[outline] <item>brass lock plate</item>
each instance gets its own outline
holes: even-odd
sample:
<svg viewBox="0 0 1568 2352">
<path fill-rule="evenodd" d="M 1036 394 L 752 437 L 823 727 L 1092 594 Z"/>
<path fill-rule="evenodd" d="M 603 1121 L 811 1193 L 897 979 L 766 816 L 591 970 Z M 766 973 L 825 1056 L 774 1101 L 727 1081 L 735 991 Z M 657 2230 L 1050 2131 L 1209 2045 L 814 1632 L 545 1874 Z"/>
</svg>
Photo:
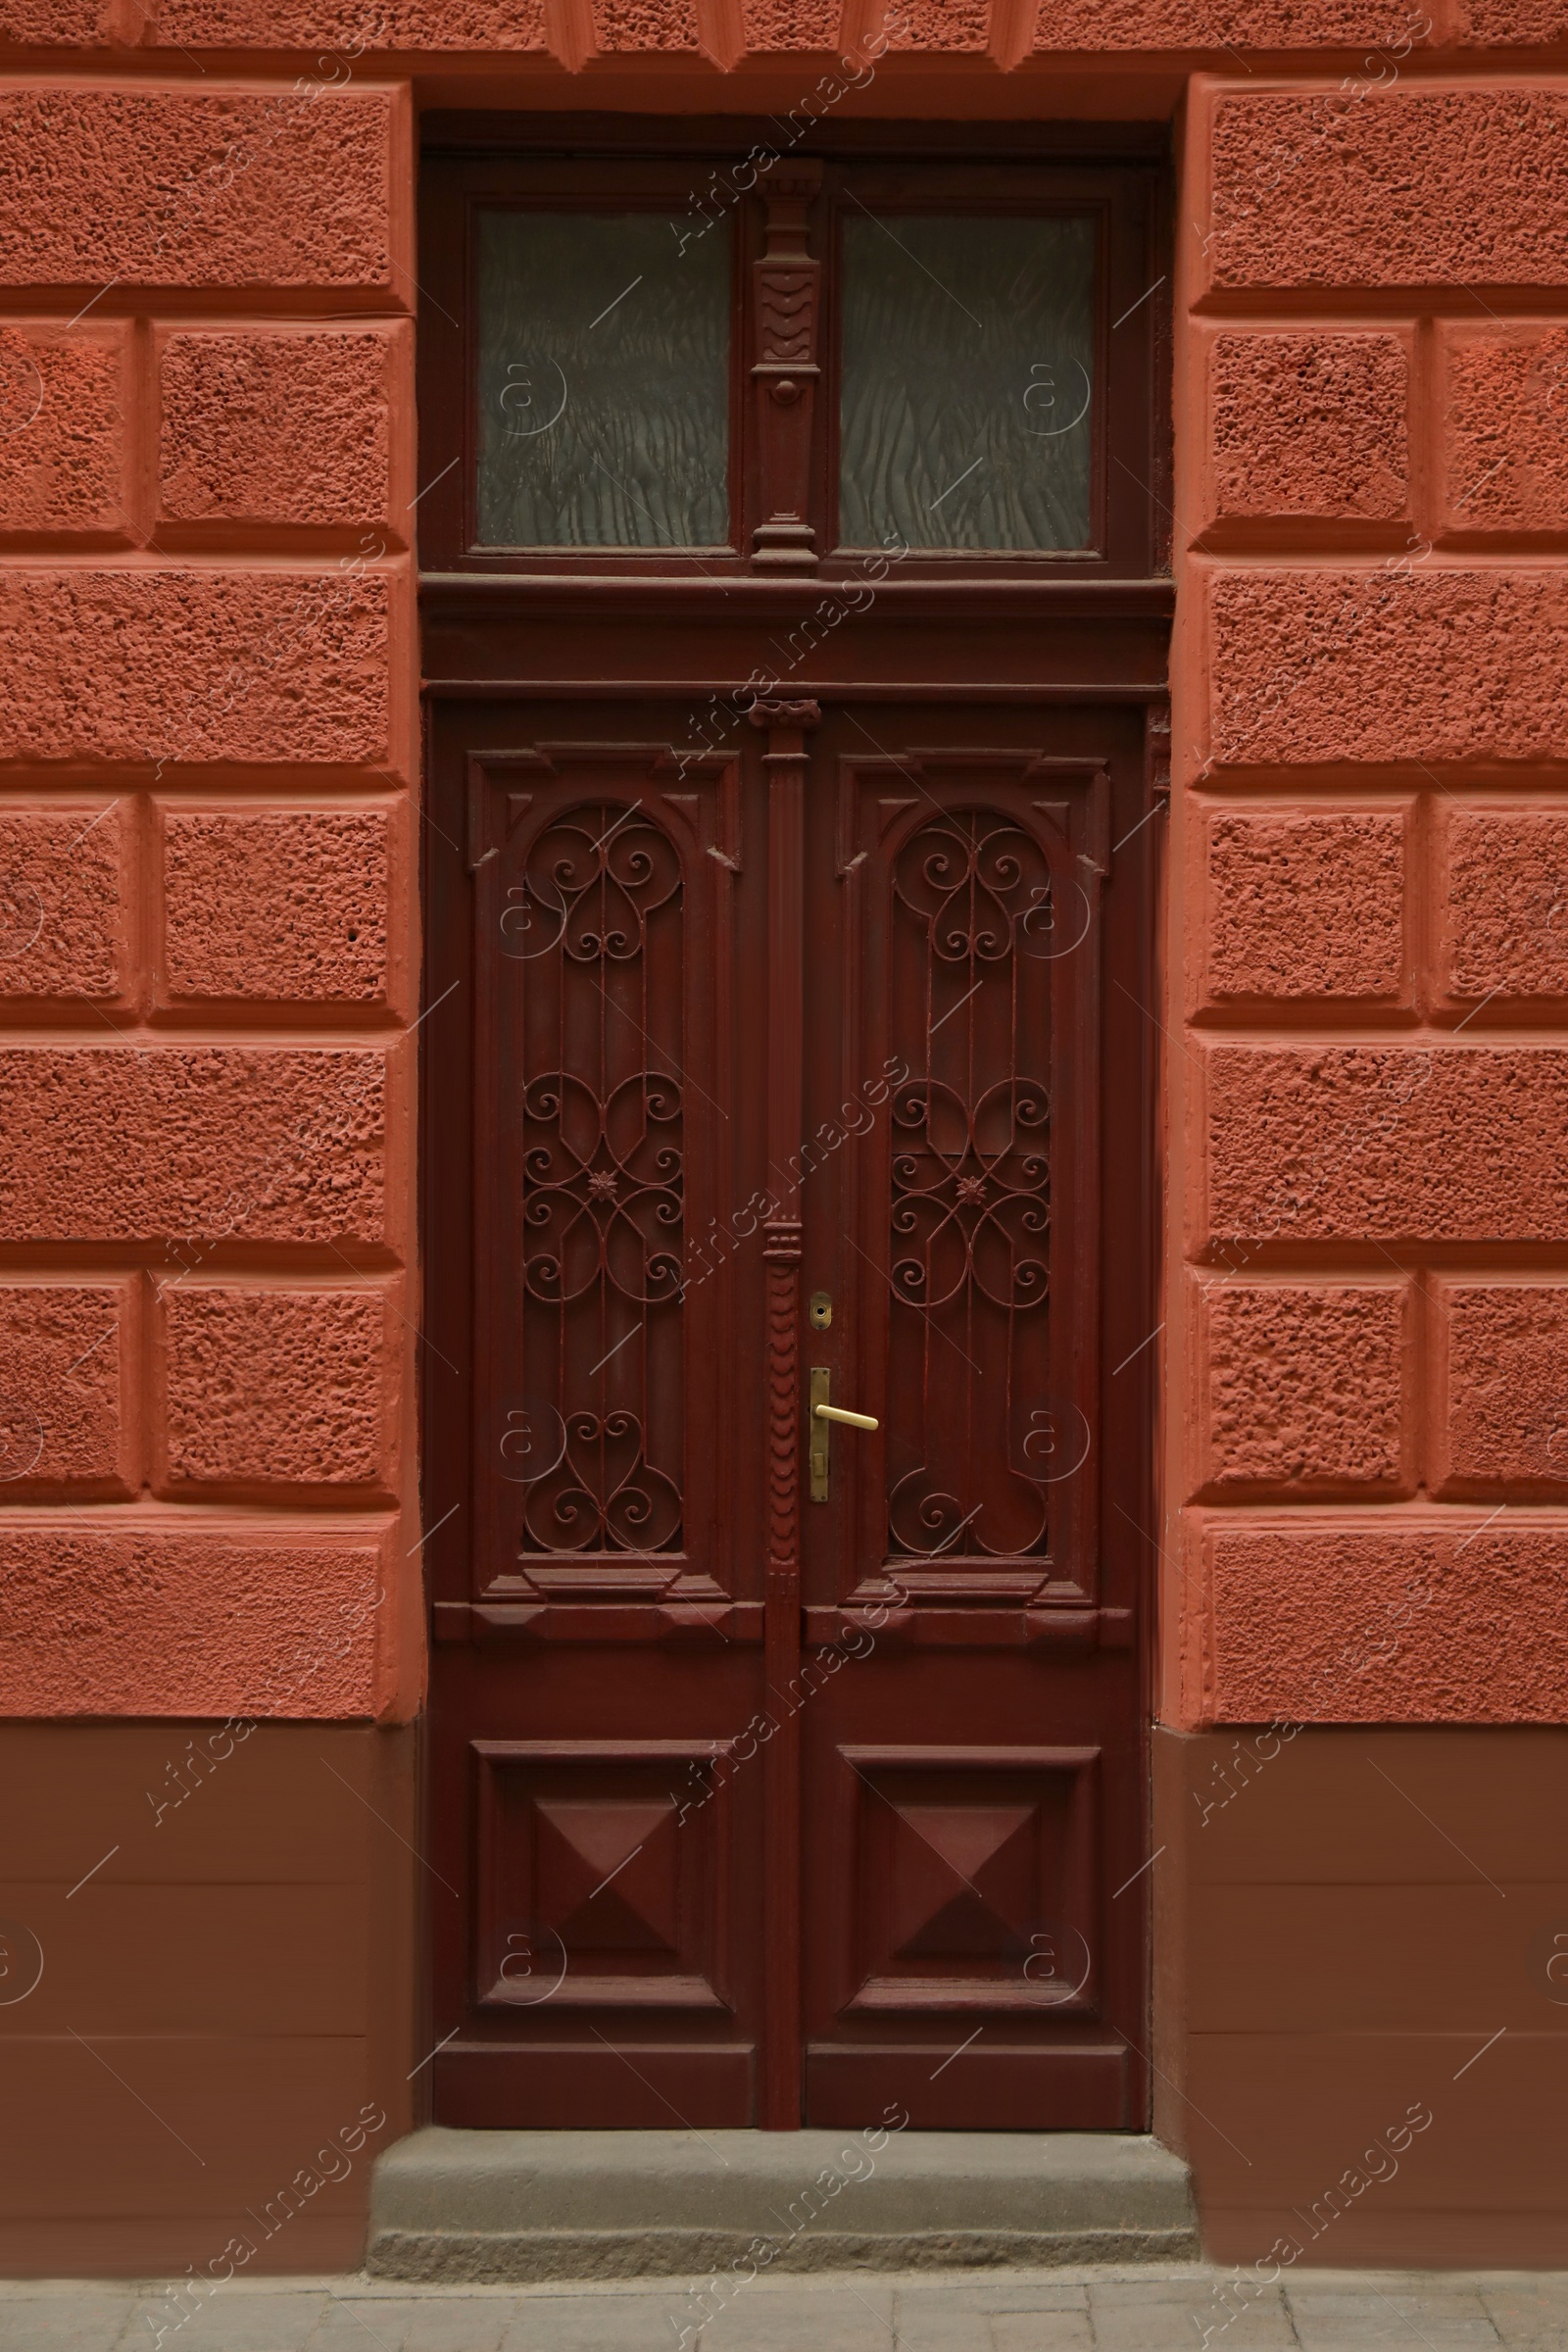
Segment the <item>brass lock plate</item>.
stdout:
<svg viewBox="0 0 1568 2352">
<path fill-rule="evenodd" d="M 824 1503 L 829 1499 L 830 1423 L 816 1416 L 815 1406 L 830 1402 L 831 1374 L 829 1367 L 810 1367 L 808 1381 L 808 1446 L 809 1500 L 814 1503 Z"/>
</svg>

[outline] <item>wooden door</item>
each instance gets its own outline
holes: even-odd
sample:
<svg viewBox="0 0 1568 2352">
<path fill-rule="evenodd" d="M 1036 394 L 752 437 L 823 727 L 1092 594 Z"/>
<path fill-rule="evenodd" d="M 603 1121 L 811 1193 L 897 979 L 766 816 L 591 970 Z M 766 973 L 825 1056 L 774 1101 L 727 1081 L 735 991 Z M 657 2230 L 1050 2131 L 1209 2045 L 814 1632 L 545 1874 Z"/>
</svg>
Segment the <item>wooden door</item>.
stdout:
<svg viewBox="0 0 1568 2352">
<path fill-rule="evenodd" d="M 1145 1118 L 1141 1039 L 1105 991 L 1139 986 L 1137 887 L 1112 866 L 1111 842 L 1139 824 L 1139 728 L 1098 712 L 978 707 L 824 711 L 808 839 L 807 1134 L 819 1141 L 803 1219 L 808 1386 L 876 1418 L 874 1433 L 835 1426 L 804 1518 L 804 1625 L 814 1690 L 803 1720 L 807 1879 L 806 2095 L 809 2120 L 841 2125 L 896 2100 L 925 2125 L 1122 2127 L 1142 2117 L 1142 1924 L 1117 1891 L 1140 1864 L 1140 1697 L 1134 1647 L 1136 1529 L 1116 1519 L 1147 1438 L 1104 1383 L 1101 1333 L 1136 1321 L 1143 1295 Z"/>
<path fill-rule="evenodd" d="M 1158 535 L 1112 495 L 1103 423 L 1082 466 L 1086 576 L 905 545 L 906 577 L 843 548 L 857 416 L 813 389 L 855 344 L 837 214 L 878 193 L 918 213 L 919 173 L 844 160 L 757 204 L 727 282 L 760 399 L 729 394 L 731 494 L 746 524 L 712 560 L 548 550 L 499 565 L 462 499 L 435 527 L 424 591 L 429 721 L 424 1156 L 427 1515 L 432 1635 L 427 1861 L 435 2119 L 490 2126 L 856 2125 L 896 2105 L 916 2124 L 956 2128 L 1142 2128 L 1147 2114 L 1144 1622 L 1150 1554 L 1152 952 L 1166 589 L 1147 580 Z M 1093 333 L 1147 260 L 1151 171 L 1071 172 L 1064 198 L 1103 205 Z M 501 167 L 455 158 L 439 185 L 430 270 L 454 318 L 473 299 L 452 224 L 517 191 Z M 466 414 L 464 366 L 430 362 L 434 430 Z M 1021 216 L 1065 191 L 1035 157 L 1006 195 Z M 815 635 L 824 576 L 875 587 Z M 1150 440 L 1151 336 L 1122 399 Z M 562 200 L 536 164 L 529 201 Z"/>
</svg>

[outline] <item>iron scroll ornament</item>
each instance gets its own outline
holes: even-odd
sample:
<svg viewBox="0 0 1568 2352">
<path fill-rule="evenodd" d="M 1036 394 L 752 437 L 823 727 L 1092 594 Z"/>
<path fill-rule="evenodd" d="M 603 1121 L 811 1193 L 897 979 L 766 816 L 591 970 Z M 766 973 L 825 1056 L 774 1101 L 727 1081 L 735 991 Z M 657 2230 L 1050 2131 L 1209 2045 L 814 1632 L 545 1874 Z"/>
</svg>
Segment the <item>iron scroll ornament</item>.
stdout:
<svg viewBox="0 0 1568 2352">
<path fill-rule="evenodd" d="M 1060 1409 L 1051 1398 L 1051 1003 L 1059 895 L 1045 849 L 1012 817 L 989 808 L 948 811 L 925 822 L 897 855 L 891 875 L 897 1044 L 914 1074 L 893 1094 L 889 1223 L 891 1292 L 889 1549 L 893 1557 L 1036 1557 L 1050 1551 L 1049 1487 L 1059 1474 Z"/>
<path fill-rule="evenodd" d="M 551 1396 L 565 1441 L 549 1469 L 523 1489 L 519 1549 L 525 1554 L 671 1551 L 681 1546 L 683 1500 L 677 1477 L 660 1462 L 679 1461 L 666 1422 L 680 1365 L 685 1200 L 684 1093 L 679 1073 L 682 872 L 675 845 L 638 805 L 597 804 L 556 815 L 531 848 L 521 883 L 508 896 L 515 930 L 536 942 L 526 982 L 544 1008 L 527 1039 L 551 1042 L 551 1067 L 525 1067 L 522 1078 L 522 1312 L 530 1385 Z"/>
</svg>

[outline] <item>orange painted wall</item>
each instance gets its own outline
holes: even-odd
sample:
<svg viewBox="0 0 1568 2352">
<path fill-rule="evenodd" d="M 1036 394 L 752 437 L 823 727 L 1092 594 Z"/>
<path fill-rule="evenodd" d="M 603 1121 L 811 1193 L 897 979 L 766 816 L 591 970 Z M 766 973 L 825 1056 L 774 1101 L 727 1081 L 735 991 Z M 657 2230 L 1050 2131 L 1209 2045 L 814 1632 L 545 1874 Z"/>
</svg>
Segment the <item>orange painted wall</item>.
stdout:
<svg viewBox="0 0 1568 2352">
<path fill-rule="evenodd" d="M 1568 1164 L 1563 1150 L 1568 1094 L 1568 813 L 1562 719 L 1568 412 L 1561 224 L 1568 210 L 1568 81 L 1471 65 L 1464 46 L 1548 28 L 1492 8 L 1450 21 L 1439 58 L 1386 44 L 1353 74 L 1198 74 L 1189 92 L 1181 172 L 1178 356 L 1180 617 L 1174 671 L 1166 1435 L 1164 1716 L 1168 1722 L 1558 1722 L 1568 1696 L 1563 1591 L 1568 1559 Z"/>
<path fill-rule="evenodd" d="M 413 113 L 406 84 L 343 90 L 197 68 L 175 51 L 148 75 L 128 54 L 95 74 L 11 71 L 0 93 L 0 149 L 13 201 L 0 335 L 0 633 L 5 645 L 0 795 L 0 1295 L 6 1455 L 0 1525 L 6 1632 L 0 1713 L 404 1717 L 420 1695 L 414 1348 L 412 1022 L 416 995 L 416 658 L 411 573 Z M 72 17 L 11 29 L 97 44 L 96 23 Z"/>
<path fill-rule="evenodd" d="M 850 53 L 862 80 L 841 110 L 935 118 L 1169 116 L 1177 148 L 1178 615 L 1164 1037 L 1168 1128 L 1160 1706 L 1164 1720 L 1549 1721 L 1565 1702 L 1561 1588 L 1568 1557 L 1568 1294 L 1564 1277 L 1568 797 L 1561 737 L 1568 539 L 1568 20 L 1551 0 L 1435 0 L 1436 22 L 1390 0 L 909 0 L 867 80 L 882 0 L 4 0 L 0 176 L 13 198 L 0 258 L 0 1332 L 4 1332 L 0 1713 L 410 1717 L 422 1690 L 416 1432 L 412 1043 L 418 961 L 412 259 L 419 104 L 744 112 L 795 105 Z"/>
</svg>

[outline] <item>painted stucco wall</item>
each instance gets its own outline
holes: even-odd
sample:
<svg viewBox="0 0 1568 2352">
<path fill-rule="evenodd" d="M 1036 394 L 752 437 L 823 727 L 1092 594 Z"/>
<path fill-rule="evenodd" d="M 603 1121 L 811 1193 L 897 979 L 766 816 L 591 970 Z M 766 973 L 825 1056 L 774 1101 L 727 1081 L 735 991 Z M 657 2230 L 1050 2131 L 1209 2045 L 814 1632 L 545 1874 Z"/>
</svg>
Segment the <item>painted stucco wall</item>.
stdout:
<svg viewBox="0 0 1568 2352">
<path fill-rule="evenodd" d="M 1465 1788 L 1490 1826 L 1523 1823 L 1550 1736 L 1485 1728 L 1563 1722 L 1568 1694 L 1568 5 L 1551 0 L 911 0 L 870 75 L 882 0 L 0 0 L 0 1710 L 16 1770 L 64 1788 L 68 1838 L 12 1806 L 6 1868 L 73 1924 L 4 2057 L 12 2113 L 0 2266 L 177 2271 L 367 2089 L 405 2128 L 415 2027 L 414 1747 L 355 1728 L 412 1720 L 421 1698 L 413 1196 L 418 856 L 413 331 L 416 108 L 787 111 L 815 89 L 842 115 L 1171 120 L 1176 167 L 1176 650 L 1161 1032 L 1167 1241 L 1160 1352 L 1160 1752 L 1216 1724 L 1381 1723 L 1395 1773 L 1466 1840 Z M 1207 1825 L 1232 1737 L 1187 1742 L 1157 1801 L 1184 1824 L 1155 1872 L 1161 2129 L 1192 2143 L 1212 2242 L 1249 2260 L 1344 2153 L 1414 2027 L 1468 2053 L 1478 1983 L 1556 2028 L 1512 1946 L 1476 1942 L 1391 1796 L 1375 1869 L 1410 1896 L 1374 1971 L 1365 1909 L 1334 1896 L 1341 1735 L 1301 1732 L 1249 1802 Z M 1520 2034 L 1464 2083 L 1493 2106 L 1451 2127 L 1455 2183 L 1403 2236 L 1379 2215 L 1334 2242 L 1359 2259 L 1562 2260 L 1563 2184 L 1515 2118 L 1568 2064 L 1568 2036 Z M 279 1717 L 188 1811 L 185 1844 L 122 1815 L 178 1778 L 168 1718 Z M 364 2169 L 263 2258 L 283 2270 L 358 2259 Z M 1237 1961 L 1288 1936 L 1320 1955 L 1255 2034 L 1269 1972 Z M 167 2075 L 203 2176 L 127 2102 L 125 2067 L 156 2095 Z M 1534 1826 L 1498 1879 L 1548 1875 Z M 1322 2145 L 1274 2127 L 1321 2094 Z M 1332 1989 L 1336 2042 L 1305 2025 L 1314 1984 Z M 77 2036 L 123 2034 L 115 2082 Z M 226 2068 L 189 2038 L 193 2016 L 236 2053 Z M 100 1966 L 106 1917 L 135 1970 Z M 1497 2219 L 1535 2197 L 1541 2228 Z"/>
<path fill-rule="evenodd" d="M 93 75 L 13 72 L 0 92 L 0 176 L 8 190 L 0 329 L 0 1604 L 6 1621 L 0 1711 L 20 1715 L 404 1716 L 420 1688 L 413 1390 L 411 1008 L 416 992 L 415 627 L 411 587 L 413 155 L 409 91 L 200 71 L 173 48 L 178 74 L 140 79 L 128 54 Z M 11 35 L 108 44 L 109 24 L 71 16 L 11 21 Z"/>
<path fill-rule="evenodd" d="M 863 87 L 834 103 L 891 115 L 1174 114 L 1178 148 L 1175 759 L 1164 1032 L 1169 1139 L 1161 1643 L 1163 1719 L 1545 1720 L 1561 1712 L 1568 1523 L 1568 1293 L 1554 1277 L 1566 1215 L 1568 807 L 1559 739 L 1568 621 L 1568 339 L 1561 239 L 1568 209 L 1568 19 L 1523 0 L 1204 7 L 914 0 L 867 77 L 880 14 L 851 0 L 552 0 L 306 11 L 243 0 L 9 0 L 0 111 L 0 1330 L 4 1330 L 0 1709 L 19 1714 L 409 1715 L 419 1699 L 410 1026 L 417 972 L 412 305 L 415 101 L 737 110 L 792 104 L 850 53 Z"/>
<path fill-rule="evenodd" d="M 1488 9 L 1446 20 L 1419 46 L 1415 14 L 1348 74 L 1197 75 L 1189 91 L 1180 195 L 1178 545 L 1183 547 L 1173 733 L 1170 1257 L 1167 1313 L 1165 1720 L 1172 1722 L 1560 1722 L 1568 1692 L 1568 1291 L 1561 1280 L 1568 1227 L 1568 801 L 1563 792 L 1568 387 L 1563 224 L 1568 216 L 1568 80 L 1485 70 L 1465 46 L 1550 32 L 1545 16 Z"/>
</svg>

